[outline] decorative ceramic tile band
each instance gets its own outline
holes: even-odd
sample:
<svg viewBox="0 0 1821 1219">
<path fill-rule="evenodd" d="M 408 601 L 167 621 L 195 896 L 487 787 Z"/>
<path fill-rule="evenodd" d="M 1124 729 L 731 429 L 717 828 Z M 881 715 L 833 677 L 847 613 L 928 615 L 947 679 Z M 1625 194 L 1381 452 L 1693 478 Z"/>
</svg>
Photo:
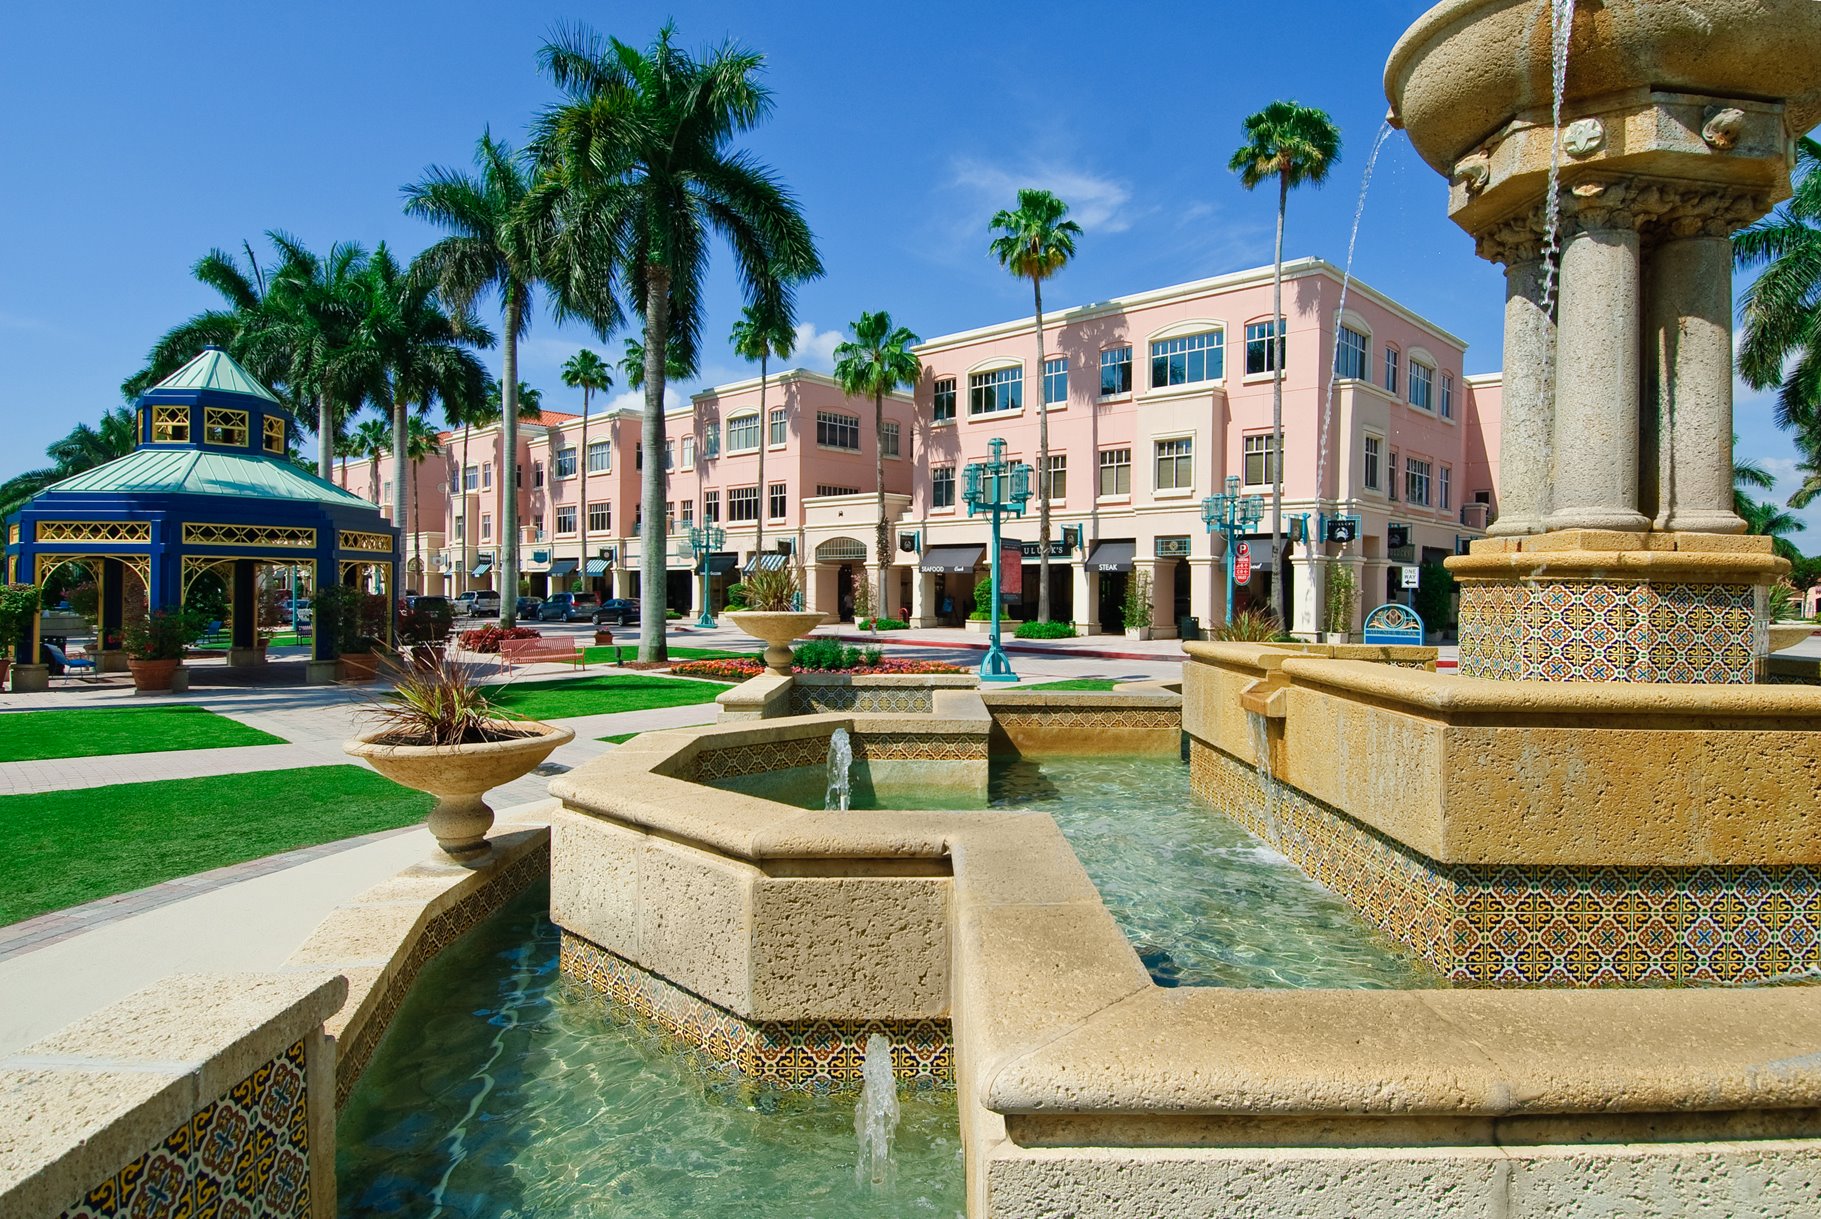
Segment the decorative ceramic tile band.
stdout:
<svg viewBox="0 0 1821 1219">
<path fill-rule="evenodd" d="M 706 748 L 695 757 L 693 777 L 698 783 L 762 772 L 825 764 L 828 751 L 828 738 L 825 734 L 791 739 L 767 741 L 759 744 Z"/>
<path fill-rule="evenodd" d="M 1724 684 L 1754 682 L 1766 635 L 1760 590 L 1752 585 L 1555 580 L 1519 583 L 1463 580 L 1459 612 L 1460 676 L 1508 680 L 1611 681 Z"/>
<path fill-rule="evenodd" d="M 1345 899 L 1370 923 L 1405 944 L 1456 985 L 1561 987 L 1703 984 L 1763 981 L 1821 968 L 1821 869 L 1805 866 L 1664 868 L 1441 865 L 1293 787 L 1261 780 L 1256 768 L 1200 741 L 1191 742 L 1191 783 L 1195 792 L 1282 852 L 1303 871 Z"/>
<path fill-rule="evenodd" d="M 487 919 L 533 883 L 549 879 L 549 848 L 548 843 L 519 857 L 469 896 L 430 919 L 400 966 L 383 984 L 384 988 L 369 1016 L 351 1035 L 345 1030 L 337 1045 L 336 1068 L 336 1110 L 343 1108 L 422 969 L 452 943 Z"/>
<path fill-rule="evenodd" d="M 789 696 L 790 715 L 803 715 L 830 712 L 846 712 L 896 714 L 927 714 L 933 711 L 933 689 L 908 687 L 829 686 L 793 684 Z"/>
<path fill-rule="evenodd" d="M 984 760 L 988 758 L 988 738 L 984 732 L 976 734 L 946 734 L 913 732 L 856 734 L 852 742 L 855 760 Z"/>
<path fill-rule="evenodd" d="M 148 1216 L 229 1219 L 274 1219 L 309 1216 L 311 1206 L 310 1156 L 305 1042 L 301 1040 L 261 1066 L 144 1153 L 61 1212 L 61 1219 L 99 1219 L 104 1216 Z"/>
<path fill-rule="evenodd" d="M 953 1087 L 953 1058 L 948 1021 L 748 1021 L 652 974 L 585 939 L 563 931 L 560 956 L 562 973 L 592 988 L 615 1005 L 750 1078 L 788 1089 L 819 1092 L 852 1090 L 860 1085 L 865 1043 L 874 1032 L 890 1040 L 895 1077 L 922 1090 Z"/>
<path fill-rule="evenodd" d="M 1042 728 L 1056 730 L 1131 729 L 1172 729 L 1180 727 L 1181 713 L 1178 708 L 1111 708 L 1105 709 L 1052 706 L 1037 710 L 993 710 L 993 717 L 1001 726 L 1010 729 Z"/>
</svg>

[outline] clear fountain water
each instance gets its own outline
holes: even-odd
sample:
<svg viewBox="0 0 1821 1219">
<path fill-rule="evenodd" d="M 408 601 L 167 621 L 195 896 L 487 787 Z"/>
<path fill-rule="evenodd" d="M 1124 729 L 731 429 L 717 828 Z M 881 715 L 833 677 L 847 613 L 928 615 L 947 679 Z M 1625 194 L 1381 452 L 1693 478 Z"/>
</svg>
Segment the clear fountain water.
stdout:
<svg viewBox="0 0 1821 1219">
<path fill-rule="evenodd" d="M 849 811 L 851 799 L 851 769 L 853 757 L 850 734 L 843 728 L 836 728 L 831 735 L 827 755 L 827 765 L 826 788 L 823 807 L 827 810 Z"/>
<path fill-rule="evenodd" d="M 888 1188 L 893 1182 L 892 1145 L 901 1116 L 889 1040 L 881 1034 L 875 1033 L 868 1037 L 863 1064 L 863 1090 L 855 1111 L 854 1128 L 859 1147 L 855 1173 L 857 1183 L 875 1188 Z"/>
<path fill-rule="evenodd" d="M 1548 0 L 1551 25 L 1552 103 L 1552 145 L 1545 199 L 1543 314 L 1552 314 L 1558 285 L 1560 256 L 1560 179 L 1562 144 L 1562 112 L 1571 37 L 1576 0 Z M 1553 384 L 1553 376 L 1542 379 L 1541 385 Z"/>
</svg>

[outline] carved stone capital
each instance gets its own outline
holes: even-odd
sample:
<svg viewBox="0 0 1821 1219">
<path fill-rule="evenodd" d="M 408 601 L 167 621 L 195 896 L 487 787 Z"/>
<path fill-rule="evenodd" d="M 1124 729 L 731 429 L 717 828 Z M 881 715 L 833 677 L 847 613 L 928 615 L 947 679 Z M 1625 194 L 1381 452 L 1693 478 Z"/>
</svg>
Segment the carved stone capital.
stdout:
<svg viewBox="0 0 1821 1219">
<path fill-rule="evenodd" d="M 1638 214 L 1647 236 L 1657 240 L 1703 236 L 1721 238 L 1730 236 L 1770 210 L 1770 198 L 1766 191 L 1711 183 L 1657 179 L 1639 179 L 1633 186 Z"/>
<path fill-rule="evenodd" d="M 1563 237 L 1584 232 L 1636 229 L 1638 225 L 1637 201 L 1633 181 L 1602 176 L 1579 179 L 1562 192 L 1560 204 L 1560 226 Z"/>
<path fill-rule="evenodd" d="M 1477 255 L 1484 259 L 1510 266 L 1539 261 L 1543 258 L 1546 241 L 1546 215 L 1543 207 L 1539 206 L 1504 219 L 1474 234 Z"/>
</svg>

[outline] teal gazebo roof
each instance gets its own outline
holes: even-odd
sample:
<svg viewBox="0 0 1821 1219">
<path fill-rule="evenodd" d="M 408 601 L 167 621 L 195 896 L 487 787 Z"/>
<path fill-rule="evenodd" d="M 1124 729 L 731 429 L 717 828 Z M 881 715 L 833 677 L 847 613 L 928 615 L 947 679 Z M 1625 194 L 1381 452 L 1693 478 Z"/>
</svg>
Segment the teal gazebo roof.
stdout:
<svg viewBox="0 0 1821 1219">
<path fill-rule="evenodd" d="M 179 494 L 224 496 L 277 501 L 306 502 L 376 511 L 375 505 L 282 459 L 234 452 L 187 448 L 141 448 L 130 454 L 52 485 L 41 494 Z"/>
<path fill-rule="evenodd" d="M 224 351 L 215 347 L 209 347 L 153 388 L 153 392 L 168 390 L 210 390 L 254 396 L 279 405 L 279 399 L 255 379 Z"/>
</svg>

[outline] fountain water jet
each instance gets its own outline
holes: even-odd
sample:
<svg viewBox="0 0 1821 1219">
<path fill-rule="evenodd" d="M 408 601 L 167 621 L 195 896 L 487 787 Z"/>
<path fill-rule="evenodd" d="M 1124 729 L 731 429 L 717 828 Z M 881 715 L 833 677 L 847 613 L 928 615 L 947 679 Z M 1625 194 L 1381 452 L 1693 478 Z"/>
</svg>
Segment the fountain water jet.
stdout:
<svg viewBox="0 0 1821 1219">
<path fill-rule="evenodd" d="M 890 1042 L 882 1034 L 872 1033 L 867 1040 L 862 1071 L 863 1090 L 856 1108 L 854 1125 L 858 1146 L 855 1181 L 878 1188 L 890 1186 L 892 1178 L 892 1144 L 900 1118 L 900 1109 L 893 1070 Z"/>
<path fill-rule="evenodd" d="M 827 783 L 824 808 L 831 811 L 850 811 L 851 785 L 850 774 L 853 756 L 850 733 L 844 728 L 836 728 L 831 735 L 827 755 Z"/>
</svg>

